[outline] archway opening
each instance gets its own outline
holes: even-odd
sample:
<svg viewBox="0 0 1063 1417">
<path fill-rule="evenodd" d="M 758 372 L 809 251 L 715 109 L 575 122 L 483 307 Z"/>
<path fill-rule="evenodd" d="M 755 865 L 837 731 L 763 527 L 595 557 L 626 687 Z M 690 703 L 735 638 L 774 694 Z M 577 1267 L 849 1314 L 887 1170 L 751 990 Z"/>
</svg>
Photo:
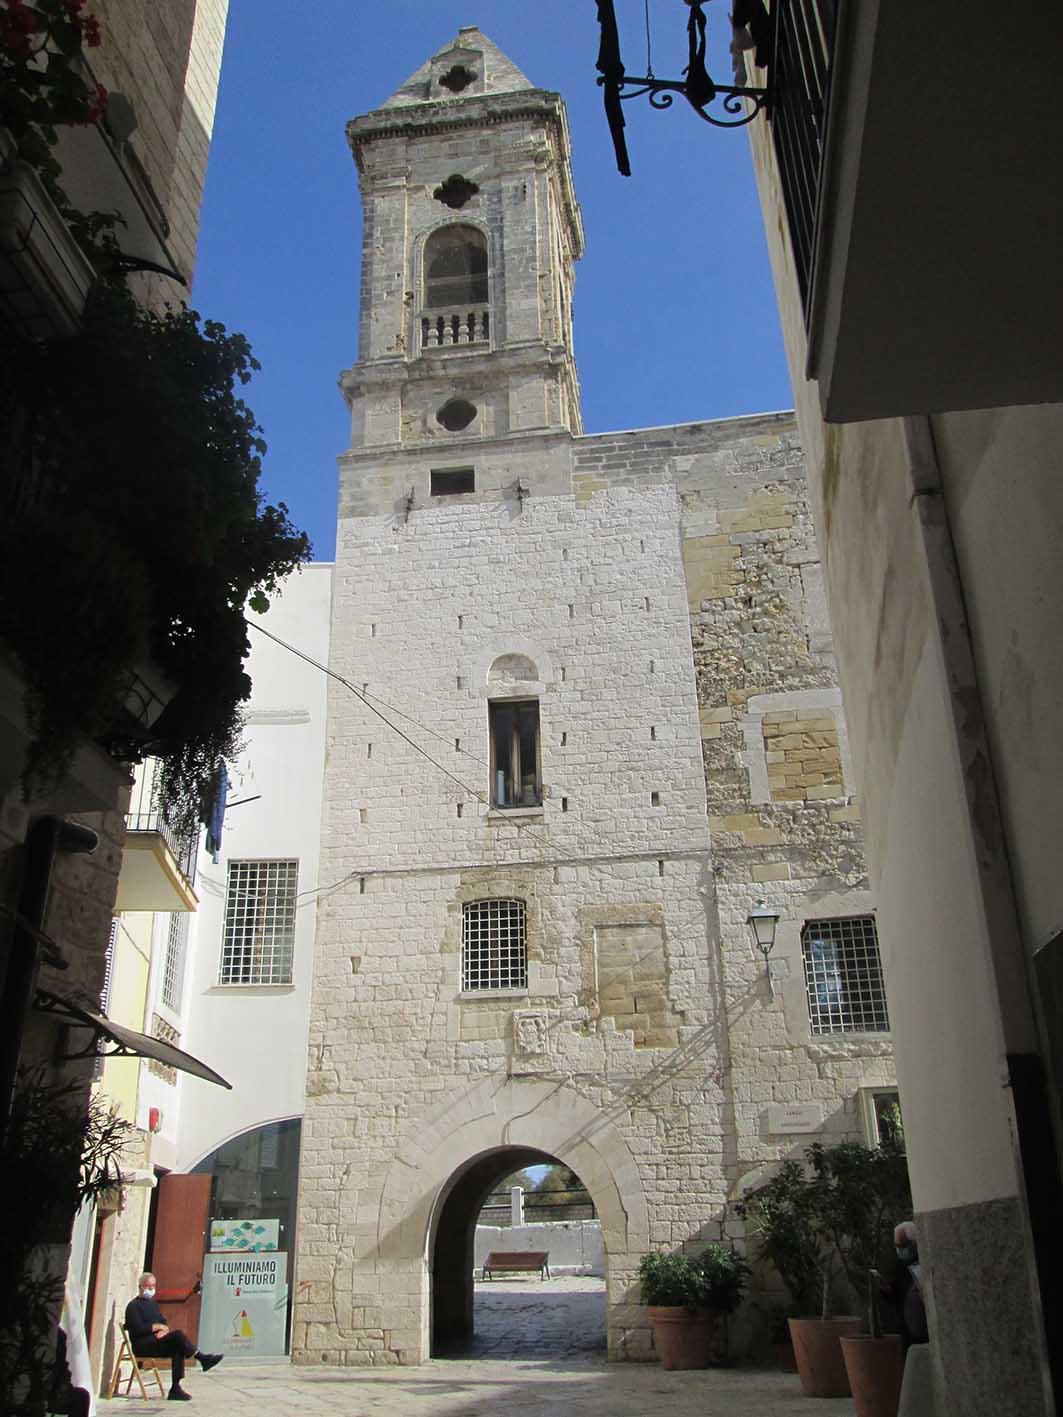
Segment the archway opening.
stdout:
<svg viewBox="0 0 1063 1417">
<path fill-rule="evenodd" d="M 431 1242 L 431 1352 L 433 1357 L 557 1357 L 606 1351 L 605 1254 L 594 1204 L 579 1178 L 549 1153 L 526 1147 L 502 1147 L 475 1158 L 454 1174 L 438 1210 Z M 510 1184 L 521 1187 L 522 1195 L 513 1200 Z"/>
</svg>

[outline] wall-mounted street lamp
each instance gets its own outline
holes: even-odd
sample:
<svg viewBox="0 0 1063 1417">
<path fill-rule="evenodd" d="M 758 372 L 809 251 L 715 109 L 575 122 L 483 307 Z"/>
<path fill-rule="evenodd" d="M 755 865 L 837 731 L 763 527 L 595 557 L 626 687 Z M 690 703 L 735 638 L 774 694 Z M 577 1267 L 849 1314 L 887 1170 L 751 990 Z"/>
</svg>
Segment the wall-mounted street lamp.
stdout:
<svg viewBox="0 0 1063 1417">
<path fill-rule="evenodd" d="M 770 88 L 718 84 L 710 77 L 706 65 L 706 18 L 703 7 L 707 0 L 683 0 L 690 10 L 687 26 L 689 56 L 683 79 L 659 79 L 653 74 L 650 41 L 649 5 L 646 0 L 647 74 L 635 77 L 627 76 L 621 56 L 614 0 L 597 0 L 601 39 L 597 67 L 600 73 L 597 83 L 603 88 L 605 108 L 620 174 L 630 176 L 630 165 L 624 134 L 625 120 L 620 106 L 622 102 L 648 93 L 651 106 L 662 110 L 672 106 L 675 92 L 686 98 L 700 118 L 713 126 L 728 128 L 744 126 L 769 104 Z M 732 49 L 744 75 L 743 51 L 755 48 L 757 65 L 769 68 L 775 27 L 763 0 L 734 0 L 732 19 L 735 34 Z M 722 96 L 723 117 L 706 111 L 717 98 Z"/>
<path fill-rule="evenodd" d="M 780 916 L 778 912 L 768 908 L 762 899 L 750 912 L 747 918 L 753 938 L 755 946 L 764 956 L 770 997 L 774 998 L 773 982 L 769 957 L 775 945 L 776 929 Z"/>
</svg>

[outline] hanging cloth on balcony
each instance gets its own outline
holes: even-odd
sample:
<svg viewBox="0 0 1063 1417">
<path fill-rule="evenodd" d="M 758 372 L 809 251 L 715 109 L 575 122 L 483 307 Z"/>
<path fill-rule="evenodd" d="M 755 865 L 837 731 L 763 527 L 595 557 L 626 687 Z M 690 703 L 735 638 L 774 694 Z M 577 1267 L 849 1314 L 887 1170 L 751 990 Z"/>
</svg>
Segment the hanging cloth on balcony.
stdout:
<svg viewBox="0 0 1063 1417">
<path fill-rule="evenodd" d="M 170 1044 L 113 1022 L 102 1015 L 45 990 L 37 990 L 34 1006 L 38 1011 L 52 1015 L 74 1027 L 84 1027 L 92 1030 L 92 1035 L 85 1047 L 77 1052 L 64 1055 L 66 1061 L 98 1055 L 106 1056 L 144 1057 L 232 1091 L 232 1085 L 204 1063 Z M 116 1045 L 105 1051 L 96 1046 L 104 1041 Z"/>
<path fill-rule="evenodd" d="M 213 798 L 211 802 L 206 820 L 206 849 L 211 855 L 213 864 L 218 865 L 222 841 L 222 835 L 229 783 L 227 768 L 223 762 L 220 766 Z"/>
</svg>

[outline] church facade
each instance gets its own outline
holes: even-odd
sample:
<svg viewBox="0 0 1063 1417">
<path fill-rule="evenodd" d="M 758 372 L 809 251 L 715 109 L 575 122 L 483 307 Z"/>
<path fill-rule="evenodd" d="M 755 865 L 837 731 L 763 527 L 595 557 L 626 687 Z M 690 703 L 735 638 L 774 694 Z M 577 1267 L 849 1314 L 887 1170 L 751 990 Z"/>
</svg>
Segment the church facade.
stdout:
<svg viewBox="0 0 1063 1417">
<path fill-rule="evenodd" d="M 562 99 L 536 87 L 475 28 L 435 54 L 383 107 L 349 124 L 365 210 L 359 361 L 341 377 L 353 431 L 343 459 L 330 640 L 330 682 L 317 926 L 301 1168 L 292 1357 L 301 1363 L 416 1363 L 471 1336 L 473 1228 L 481 1201 L 511 1171 L 557 1159 L 578 1174 L 598 1207 L 607 1259 L 609 1353 L 619 1360 L 653 1356 L 635 1274 L 643 1253 L 743 1235 L 730 1207 L 741 1190 L 812 1139 L 875 1138 L 881 1113 L 896 1100 L 889 1022 L 830 634 L 796 428 L 790 413 L 586 436 L 572 346 L 573 270 L 584 246 Z M 778 916 L 774 948 L 766 957 L 754 949 L 750 913 Z"/>
</svg>

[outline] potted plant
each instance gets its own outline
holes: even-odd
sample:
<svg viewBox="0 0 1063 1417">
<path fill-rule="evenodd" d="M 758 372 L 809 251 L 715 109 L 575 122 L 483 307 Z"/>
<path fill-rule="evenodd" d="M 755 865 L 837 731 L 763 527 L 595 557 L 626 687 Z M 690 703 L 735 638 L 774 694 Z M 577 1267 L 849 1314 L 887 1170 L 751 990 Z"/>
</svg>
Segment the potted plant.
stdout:
<svg viewBox="0 0 1063 1417">
<path fill-rule="evenodd" d="M 746 1196 L 736 1209 L 759 1242 L 760 1252 L 774 1265 L 792 1297 L 798 1315 L 788 1321 L 802 1389 L 810 1396 L 846 1396 L 851 1391 L 840 1339 L 861 1333 L 863 1321 L 858 1315 L 832 1313 L 836 1282 L 844 1276 L 859 1293 L 868 1269 L 885 1262 L 893 1224 L 911 1210 L 903 1153 L 894 1145 L 870 1149 L 852 1141 L 828 1148 L 817 1142 L 805 1150 L 805 1164 L 786 1160 L 772 1179 Z"/>
<path fill-rule="evenodd" d="M 648 1305 L 656 1349 L 663 1367 L 670 1370 L 707 1367 L 710 1360 L 710 1345 L 717 1317 L 734 1311 L 740 1301 L 749 1271 L 746 1262 L 732 1247 L 713 1242 L 697 1255 L 656 1252 L 644 1256 L 639 1266 L 643 1302 Z"/>
<path fill-rule="evenodd" d="M 781 1331 L 772 1332 L 780 1367 L 788 1371 L 800 1371 L 796 1350 L 800 1339 L 803 1352 L 814 1348 L 802 1374 L 804 1391 L 827 1396 L 818 1389 L 843 1385 L 845 1378 L 835 1332 L 840 1328 L 856 1331 L 860 1321 L 847 1317 L 841 1320 L 831 1317 L 830 1304 L 837 1263 L 833 1237 L 825 1222 L 823 1186 L 814 1186 L 808 1168 L 792 1158 L 783 1162 L 771 1180 L 747 1194 L 736 1206 L 737 1215 L 746 1222 L 748 1233 L 756 1240 L 758 1253 L 773 1266 L 788 1292 L 793 1318 L 783 1318 Z M 831 1349 L 838 1369 L 832 1376 Z M 819 1352 L 821 1345 L 827 1349 L 826 1356 Z M 794 1337 L 795 1322 L 799 1339 Z"/>
<path fill-rule="evenodd" d="M 272 589 L 310 555 L 308 539 L 290 523 L 285 505 L 267 506 L 258 483 L 265 444 L 251 412 L 237 394 L 258 366 L 245 339 L 185 308 L 156 313 L 138 306 L 119 279 L 98 281 L 89 298 L 79 333 L 66 341 L 49 343 L 12 339 L 0 352 L 0 438 L 12 452 L 13 479 L 0 497 L 0 641 L 15 658 L 26 688 L 26 712 L 31 740 L 23 774 L 26 796 L 44 795 L 64 774 L 79 742 L 97 741 L 122 763 L 152 755 L 160 761 L 166 798 L 189 803 L 192 821 L 207 802 L 220 760 L 231 757 L 239 737 L 241 704 L 251 689 L 242 663 L 248 651 L 247 609 L 262 610 Z M 146 677 L 171 699 L 161 714 L 139 721 L 128 711 L 130 670 Z"/>
<path fill-rule="evenodd" d="M 840 1345 L 858 1417 L 896 1417 L 903 1371 L 903 1346 L 899 1335 L 882 1335 L 878 1311 L 879 1275 L 893 1261 L 893 1232 L 896 1224 L 911 1213 L 911 1196 L 901 1136 L 894 1136 L 875 1149 L 848 1142 L 828 1149 L 813 1145 L 807 1154 L 814 1174 L 825 1183 L 829 1200 L 828 1216 L 837 1254 L 850 1285 L 856 1293 L 867 1292 L 868 1335 L 843 1335 Z"/>
<path fill-rule="evenodd" d="M 44 1068 L 20 1072 L 0 1147 L 0 1166 L 5 1179 L 5 1203 L 0 1209 L 0 1385 L 5 1417 L 40 1417 L 57 1410 L 48 1402 L 54 1373 L 56 1326 L 61 1308 L 71 1222 L 78 1208 L 120 1184 L 122 1162 L 133 1135 L 133 1126 L 111 1114 L 99 1098 L 85 1106 L 83 1085 L 51 1080 Z"/>
<path fill-rule="evenodd" d="M 840 1341 L 857 1417 L 897 1417 L 904 1366 L 903 1342 L 899 1334 L 882 1334 L 878 1310 L 880 1272 L 870 1268 L 867 1278 L 868 1335 L 845 1335 Z"/>
</svg>

